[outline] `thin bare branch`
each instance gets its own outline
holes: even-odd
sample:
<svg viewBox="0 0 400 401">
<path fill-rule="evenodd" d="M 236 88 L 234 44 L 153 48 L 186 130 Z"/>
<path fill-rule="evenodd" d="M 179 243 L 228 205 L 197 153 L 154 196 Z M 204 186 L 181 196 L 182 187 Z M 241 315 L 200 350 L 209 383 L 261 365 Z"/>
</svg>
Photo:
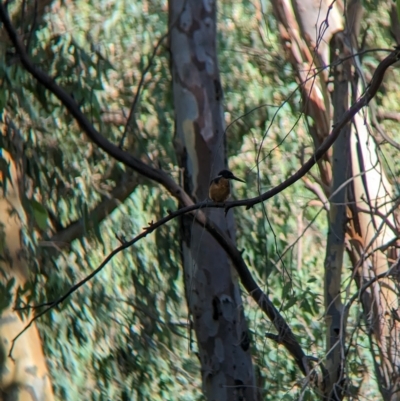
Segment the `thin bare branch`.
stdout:
<svg viewBox="0 0 400 401">
<path fill-rule="evenodd" d="M 359 289 L 357 293 L 352 296 L 347 303 L 345 307 L 345 314 L 346 316 L 349 312 L 351 306 L 357 299 L 361 299 L 361 297 L 366 290 L 372 285 L 376 282 L 384 278 L 386 278 L 392 275 L 393 274 L 397 275 L 398 274 L 397 270 L 399 266 L 400 261 L 400 257 L 388 270 L 384 272 L 377 275 L 367 282 Z"/>
<path fill-rule="evenodd" d="M 35 79 L 56 96 L 72 115 L 82 129 L 93 142 L 112 157 L 130 167 L 140 174 L 163 185 L 171 194 L 182 202 L 186 207 L 151 225 L 133 240 L 122 245 L 111 253 L 95 271 L 79 283 L 74 286 L 60 299 L 50 304 L 47 308 L 32 319 L 24 331 L 38 318 L 51 309 L 59 304 L 101 270 L 115 254 L 128 247 L 155 229 L 178 215 L 190 212 L 205 206 L 204 202 L 194 205 L 189 197 L 179 185 L 167 174 L 163 171 L 152 167 L 133 157 L 109 141 L 100 134 L 81 111 L 75 100 L 50 77 L 33 63 L 28 56 L 23 45 L 11 23 L 4 3 L 0 3 L 0 18 L 20 58 L 22 65 Z M 275 326 L 282 343 L 295 359 L 297 364 L 305 375 L 308 371 L 307 358 L 288 325 L 278 311 L 256 283 L 237 248 L 222 232 L 222 231 L 200 212 L 193 213 L 197 221 L 204 226 L 228 254 L 237 270 L 244 287 L 267 315 Z M 336 140 L 344 126 L 351 121 L 355 114 L 370 102 L 377 92 L 382 82 L 386 70 L 400 59 L 400 48 L 396 48 L 378 65 L 370 84 L 361 98 L 348 110 L 334 127 L 330 134 L 312 156 L 296 173 L 274 188 L 254 198 L 220 204 L 212 202 L 207 202 L 207 207 L 219 207 L 228 210 L 232 207 L 244 206 L 248 209 L 278 194 L 303 177 L 323 156 Z M 13 345 L 21 333 L 13 340 Z"/>
<path fill-rule="evenodd" d="M 130 167 L 142 175 L 161 184 L 174 196 L 186 205 L 191 203 L 188 196 L 183 201 L 184 193 L 183 189 L 172 180 L 164 171 L 149 166 L 121 149 L 105 138 L 98 132 L 81 111 L 75 100 L 50 77 L 33 63 L 28 56 L 10 20 L 4 4 L 0 2 L 0 18 L 20 58 L 22 64 L 27 71 L 58 98 L 76 120 L 80 126 L 92 141 L 112 157 Z M 343 128 L 361 109 L 367 105 L 376 94 L 382 82 L 386 70 L 400 59 L 400 47 L 396 47 L 386 58 L 381 61 L 376 69 L 371 81 L 363 95 L 343 116 L 333 128 L 330 134 L 312 156 L 297 172 L 277 186 L 253 198 L 229 202 L 225 204 L 209 204 L 209 207 L 224 207 L 228 210 L 233 207 L 244 206 L 248 209 L 259 203 L 263 202 L 278 194 L 299 180 L 318 162 L 334 143 Z M 200 202 L 197 208 L 202 207 Z"/>
<path fill-rule="evenodd" d="M 119 144 L 119 147 L 122 148 L 132 120 L 136 107 L 138 103 L 141 91 L 144 84 L 144 80 L 146 75 L 150 69 L 153 63 L 155 57 L 159 48 L 163 41 L 167 38 L 169 34 L 169 29 L 168 32 L 163 35 L 159 40 L 154 48 L 151 56 L 146 67 L 142 73 L 136 92 L 134 99 L 131 106 L 130 111 L 125 124 L 124 131 Z"/>
<path fill-rule="evenodd" d="M 237 271 L 243 285 L 252 297 L 271 321 L 274 325 L 278 333 L 279 341 L 290 353 L 294 358 L 298 366 L 305 376 L 309 370 L 306 356 L 299 343 L 283 317 L 275 307 L 269 298 L 256 283 L 245 262 L 240 251 L 236 247 L 224 234 L 220 228 L 209 220 L 201 211 L 194 211 L 193 208 L 198 205 L 192 205 L 191 207 L 183 208 L 187 210 L 192 208 L 193 215 L 199 224 L 210 232 L 226 252 L 231 259 Z M 144 231 L 131 240 L 123 243 L 122 245 L 112 251 L 94 271 L 82 280 L 75 284 L 64 294 L 56 300 L 36 306 L 35 308 L 46 306 L 46 308 L 33 317 L 25 328 L 13 340 L 9 355 L 11 355 L 15 342 L 32 324 L 36 320 L 52 309 L 56 307 L 101 271 L 106 265 L 115 255 L 131 246 L 155 230 L 182 213 L 181 209 L 159 220 L 155 223 L 151 222 L 148 227 L 144 228 Z M 207 207 L 207 202 L 203 202 L 203 206 Z M 32 306 L 27 306 L 23 309 L 32 308 Z"/>
</svg>

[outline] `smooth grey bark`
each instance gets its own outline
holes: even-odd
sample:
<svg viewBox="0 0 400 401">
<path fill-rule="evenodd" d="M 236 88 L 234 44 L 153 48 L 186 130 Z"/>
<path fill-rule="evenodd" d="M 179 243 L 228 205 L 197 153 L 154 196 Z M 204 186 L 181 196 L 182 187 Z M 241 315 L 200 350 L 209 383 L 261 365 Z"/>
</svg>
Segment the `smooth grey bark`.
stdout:
<svg viewBox="0 0 400 401">
<path fill-rule="evenodd" d="M 344 324 L 343 307 L 341 296 L 343 259 L 346 249 L 345 240 L 347 220 L 347 190 L 349 184 L 348 180 L 350 172 L 350 138 L 351 128 L 349 123 L 342 131 L 339 137 L 333 146 L 332 159 L 332 182 L 329 215 L 329 229 L 326 250 L 324 282 L 325 288 L 325 302 L 326 342 L 326 369 L 329 374 L 325 379 L 325 397 L 329 400 L 339 400 L 343 398 L 345 385 L 345 338 L 346 328 Z M 334 111 L 334 123 L 338 121 L 349 107 L 349 73 L 351 76 L 351 60 L 338 65 L 337 61 L 346 57 L 342 34 L 337 33 L 331 43 L 335 50 L 330 53 L 336 55 L 334 59 L 330 61 L 333 66 L 334 86 L 335 90 L 332 95 L 332 103 Z"/>
<path fill-rule="evenodd" d="M 176 131 L 174 143 L 183 175 L 183 187 L 195 202 L 207 199 L 210 179 L 226 166 L 225 140 L 223 114 L 223 95 L 219 74 L 216 47 L 216 3 L 210 2 L 171 0 L 169 4 L 170 20 L 170 44 Z M 182 250 L 187 301 L 197 339 L 204 393 L 208 400 L 226 401 L 235 400 L 257 400 L 257 395 L 250 351 L 250 339 L 243 311 L 242 301 L 237 276 L 225 252 L 205 229 L 194 223 L 193 218 L 185 217 L 182 221 Z M 234 240 L 235 230 L 232 211 L 225 217 L 223 209 L 205 209 L 207 216 Z"/>
</svg>

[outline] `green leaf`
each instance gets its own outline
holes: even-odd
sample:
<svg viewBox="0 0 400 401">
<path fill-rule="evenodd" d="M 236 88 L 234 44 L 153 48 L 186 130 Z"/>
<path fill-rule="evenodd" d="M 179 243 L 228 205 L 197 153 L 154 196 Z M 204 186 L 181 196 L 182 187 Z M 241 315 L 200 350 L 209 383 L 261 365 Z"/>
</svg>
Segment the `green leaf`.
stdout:
<svg viewBox="0 0 400 401">
<path fill-rule="evenodd" d="M 284 286 L 282 290 L 282 298 L 285 299 L 289 294 L 292 288 L 292 282 L 290 281 L 288 281 Z"/>
<path fill-rule="evenodd" d="M 15 277 L 13 277 L 7 282 L 6 287 L 6 291 L 9 292 L 10 292 L 14 285 L 15 285 L 15 281 L 16 281 Z"/>
<path fill-rule="evenodd" d="M 311 307 L 308 301 L 304 298 L 301 303 L 301 309 L 308 313 L 313 314 L 312 308 Z"/>
<path fill-rule="evenodd" d="M 285 311 L 289 310 L 292 306 L 296 304 L 297 300 L 297 297 L 296 296 L 292 296 L 286 304 L 284 305 L 283 310 Z"/>
<path fill-rule="evenodd" d="M 40 229 L 45 230 L 47 227 L 47 223 L 48 215 L 47 211 L 44 206 L 35 200 L 31 200 L 30 203 L 33 210 L 33 215 L 36 223 L 39 227 Z"/>
<path fill-rule="evenodd" d="M 92 216 L 92 223 L 95 236 L 98 240 L 103 246 L 104 250 L 106 246 L 101 233 L 99 220 L 97 216 L 97 213 L 93 213 Z"/>
<path fill-rule="evenodd" d="M 90 223 L 89 212 L 88 208 L 87 203 L 84 203 L 82 209 L 82 215 L 84 227 L 84 231 L 86 235 L 89 232 L 91 224 L 90 226 Z"/>
</svg>

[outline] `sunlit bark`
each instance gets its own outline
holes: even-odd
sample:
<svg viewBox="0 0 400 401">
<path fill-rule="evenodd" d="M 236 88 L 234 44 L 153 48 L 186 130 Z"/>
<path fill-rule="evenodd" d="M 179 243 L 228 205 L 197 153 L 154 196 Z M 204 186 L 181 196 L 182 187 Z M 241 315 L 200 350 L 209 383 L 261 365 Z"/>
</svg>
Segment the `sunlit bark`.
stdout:
<svg viewBox="0 0 400 401">
<path fill-rule="evenodd" d="M 353 275 L 360 289 L 367 282 L 396 264 L 398 254 L 392 246 L 397 235 L 393 215 L 394 204 L 392 198 L 393 191 L 386 177 L 378 156 L 377 146 L 370 132 L 369 116 L 364 109 L 354 119 L 351 133 L 344 131 L 333 149 L 331 171 L 328 163 L 320 166 L 321 180 L 330 190 L 324 189 L 330 197 L 330 230 L 328 238 L 325 266 L 325 297 L 327 330 L 326 357 L 327 376 L 323 381 L 324 398 L 334 400 L 343 398 L 346 394 L 345 359 L 344 350 L 347 316 L 343 316 L 341 275 L 346 231 L 346 244 L 353 263 Z M 299 83 L 303 85 L 304 112 L 315 121 L 310 131 L 316 145 L 324 138 L 335 120 L 360 96 L 364 89 L 361 84 L 365 81 L 357 54 L 363 8 L 360 1 L 354 0 L 346 3 L 347 8 L 345 13 L 341 2 L 321 1 L 323 2 L 273 0 L 274 11 L 279 20 L 282 39 L 287 46 L 289 57 L 297 73 Z M 377 379 L 384 400 L 400 400 L 397 394 L 399 377 L 398 338 L 398 322 L 397 283 L 393 276 L 388 276 L 377 281 L 363 291 L 361 298 L 365 317 L 370 327 L 371 348 L 374 356 Z M 316 79 L 310 78 L 317 67 L 323 67 L 331 63 L 334 81 L 331 105 L 327 103 L 327 87 L 328 69 Z M 347 204 L 347 214 L 351 219 L 346 219 L 345 206 Z M 331 108 L 334 112 L 333 122 L 330 113 Z M 357 75 L 363 78 L 357 81 Z"/>
<path fill-rule="evenodd" d="M 0 296 L 1 305 L 8 305 L 1 311 L 0 322 L 0 362 L 1 366 L 0 385 L 0 399 L 6 401 L 50 401 L 54 399 L 41 341 L 37 328 L 34 324 L 16 340 L 10 355 L 13 340 L 25 327 L 29 321 L 30 316 L 21 316 L 14 308 L 18 294 L 17 289 L 26 285 L 28 278 L 27 264 L 23 256 L 23 247 L 21 241 L 21 231 L 26 222 L 26 215 L 21 203 L 17 165 L 11 155 L 3 149 L 0 149 L 0 160 L 1 164 L 0 181 L 0 244 L 1 258 L 0 262 L 2 287 L 14 279 L 14 283 L 9 293 L 3 290 Z"/>
</svg>

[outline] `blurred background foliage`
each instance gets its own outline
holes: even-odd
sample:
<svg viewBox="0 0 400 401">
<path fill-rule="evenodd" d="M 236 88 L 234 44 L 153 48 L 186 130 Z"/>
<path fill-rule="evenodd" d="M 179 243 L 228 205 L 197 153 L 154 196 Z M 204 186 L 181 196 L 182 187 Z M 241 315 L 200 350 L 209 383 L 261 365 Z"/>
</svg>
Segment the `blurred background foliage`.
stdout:
<svg viewBox="0 0 400 401">
<path fill-rule="evenodd" d="M 197 400 L 201 400 L 201 378 L 194 337 L 190 330 L 182 279 L 178 223 L 172 221 L 114 258 L 97 276 L 66 301 L 39 321 L 57 397 L 64 400 Z M 98 266 L 109 252 L 120 244 L 119 238 L 131 239 L 145 226 L 178 206 L 162 188 L 133 174 L 92 145 L 57 99 L 39 85 L 19 66 L 17 58 L 6 41 L 0 47 L 0 112 L 9 116 L 24 145 L 26 160 L 27 209 L 31 219 L 26 241 L 35 249 L 34 303 L 54 300 Z M 134 97 L 144 70 L 149 68 L 123 146 L 146 163 L 162 167 L 179 181 L 180 173 L 175 159 L 173 143 L 174 127 L 167 40 L 163 39 L 152 60 L 153 49 L 167 31 L 168 5 L 166 1 L 131 1 L 123 0 L 73 1 L 51 1 L 42 16 L 19 18 L 21 3 L 14 4 L 14 20 L 28 47 L 33 61 L 45 70 L 79 102 L 81 108 L 101 133 L 115 143 L 120 143 Z M 300 110 L 300 96 L 291 66 L 286 62 L 279 39 L 277 27 L 268 0 L 233 2 L 222 0 L 218 9 L 218 43 L 221 78 L 223 83 L 229 166 L 236 175 L 246 179 L 247 186 L 234 186 L 235 198 L 247 198 L 271 188 L 296 171 L 302 161 L 313 152 L 313 144 Z M 238 246 L 258 281 L 285 316 L 307 353 L 316 357 L 324 356 L 323 269 L 327 229 L 326 213 L 320 198 L 299 182 L 276 197 L 249 210 L 235 209 Z M 253 340 L 253 352 L 258 384 L 263 400 L 293 399 L 303 391 L 297 368 L 284 349 L 264 337 L 266 332 L 274 331 L 266 317 L 258 310 L 250 297 L 244 294 L 245 307 Z M 348 327 L 358 328 L 349 351 L 351 385 L 357 387 L 372 371 L 367 339 L 360 322 L 360 310 L 354 306 Z M 367 14 L 363 22 L 367 48 L 390 48 L 392 42 L 388 28 L 388 15 L 383 6 L 377 13 L 376 2 L 366 2 Z M 132 181 L 136 180 L 129 194 L 105 220 L 93 210 L 112 196 L 114 190 Z M 396 80 L 388 77 L 377 101 L 377 106 L 395 112 L 399 102 Z M 383 53 L 365 54 L 366 73 L 371 75 Z M 80 232 L 72 239 L 64 239 L 69 226 L 80 220 Z M 395 122 L 382 120 L 389 135 L 398 136 Z M 390 161 L 395 157 L 392 147 L 382 146 L 382 152 Z M 378 393 L 370 380 L 364 394 L 373 397 Z M 0 147 L 11 147 L 8 137 L 0 137 Z M 399 177 L 398 164 L 392 167 L 394 181 Z M 313 183 L 318 171 L 314 168 L 309 180 Z M 345 272 L 344 283 L 351 276 L 349 270 Z M 307 392 L 302 399 L 314 399 Z"/>
</svg>

